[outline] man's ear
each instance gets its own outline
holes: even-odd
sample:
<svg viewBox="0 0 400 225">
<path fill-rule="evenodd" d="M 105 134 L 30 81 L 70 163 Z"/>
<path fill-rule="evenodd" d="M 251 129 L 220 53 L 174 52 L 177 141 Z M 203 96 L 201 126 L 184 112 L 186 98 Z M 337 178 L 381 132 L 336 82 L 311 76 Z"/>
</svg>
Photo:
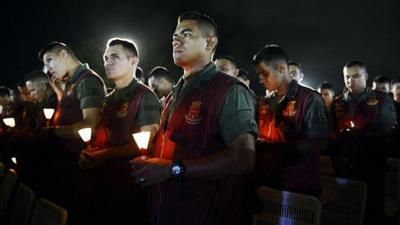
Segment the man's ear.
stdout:
<svg viewBox="0 0 400 225">
<path fill-rule="evenodd" d="M 139 63 L 139 58 L 136 56 L 133 57 L 129 59 L 131 59 L 131 64 L 134 65 L 136 64 L 137 66 Z"/>
<path fill-rule="evenodd" d="M 211 37 L 207 37 L 207 44 L 206 48 L 207 50 L 211 50 L 215 49 L 216 45 L 217 47 L 218 41 L 218 40 L 216 36 L 209 36 Z"/>
</svg>

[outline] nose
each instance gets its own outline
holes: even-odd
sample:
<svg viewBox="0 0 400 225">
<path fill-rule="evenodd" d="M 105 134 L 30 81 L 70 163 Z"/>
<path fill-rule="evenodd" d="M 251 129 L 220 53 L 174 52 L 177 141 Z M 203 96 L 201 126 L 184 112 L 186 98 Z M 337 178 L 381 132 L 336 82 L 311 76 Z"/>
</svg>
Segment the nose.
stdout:
<svg viewBox="0 0 400 225">
<path fill-rule="evenodd" d="M 178 35 L 174 35 L 172 39 L 173 39 L 172 41 L 172 45 L 174 49 L 175 48 L 182 44 L 182 42 Z"/>
</svg>

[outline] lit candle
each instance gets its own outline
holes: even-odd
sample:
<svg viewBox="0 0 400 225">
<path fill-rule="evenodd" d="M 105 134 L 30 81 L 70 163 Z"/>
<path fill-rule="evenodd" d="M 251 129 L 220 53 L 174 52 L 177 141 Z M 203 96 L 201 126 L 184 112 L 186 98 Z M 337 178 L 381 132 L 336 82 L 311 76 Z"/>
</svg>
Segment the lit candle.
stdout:
<svg viewBox="0 0 400 225">
<path fill-rule="evenodd" d="M 43 108 L 43 111 L 46 119 L 49 120 L 51 119 L 54 113 L 54 109 L 52 108 Z"/>
<path fill-rule="evenodd" d="M 7 126 L 11 127 L 15 127 L 15 119 L 12 117 L 8 117 L 10 118 L 4 118 L 3 121 Z"/>
<path fill-rule="evenodd" d="M 16 157 L 12 157 L 11 159 L 14 164 L 17 164 L 17 160 Z"/>
<path fill-rule="evenodd" d="M 84 128 L 79 130 L 78 129 L 78 133 L 82 140 L 86 143 L 88 148 L 90 149 L 91 145 L 90 145 L 92 130 L 91 128 Z"/>
<path fill-rule="evenodd" d="M 146 159 L 148 143 L 149 143 L 150 135 L 150 131 L 141 131 L 143 132 L 134 133 L 133 136 L 134 139 L 142 154 L 142 158 L 143 160 Z"/>
</svg>

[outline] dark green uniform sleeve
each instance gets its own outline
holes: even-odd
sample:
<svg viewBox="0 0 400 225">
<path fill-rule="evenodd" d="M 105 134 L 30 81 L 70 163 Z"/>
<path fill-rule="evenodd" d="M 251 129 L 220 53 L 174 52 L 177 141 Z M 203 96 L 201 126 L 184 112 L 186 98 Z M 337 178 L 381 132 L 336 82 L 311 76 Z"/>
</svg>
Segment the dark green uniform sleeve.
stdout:
<svg viewBox="0 0 400 225">
<path fill-rule="evenodd" d="M 258 134 L 258 127 L 255 121 L 255 111 L 253 101 L 247 89 L 240 85 L 234 85 L 228 93 L 224 101 L 218 120 L 218 126 L 225 143 L 227 145 L 233 141 L 237 137 L 244 133 L 249 133 L 253 135 L 257 140 Z"/>
<path fill-rule="evenodd" d="M 101 82 L 95 77 L 87 77 L 82 80 L 78 85 L 77 90 L 77 96 L 80 101 L 80 108 L 82 109 L 95 107 L 93 108 L 101 108 L 103 104 L 105 98 L 105 94 L 103 86 Z"/>
<path fill-rule="evenodd" d="M 379 115 L 379 124 L 382 129 L 385 133 L 389 133 L 393 131 L 396 128 L 397 124 L 396 113 L 393 101 L 394 100 L 390 99 L 389 95 L 387 95 L 381 107 L 381 109 Z"/>
<path fill-rule="evenodd" d="M 318 93 L 312 92 L 308 98 L 305 109 L 304 117 L 304 121 L 307 127 L 306 134 L 308 138 L 325 138 L 329 136 L 328 127 L 328 123 L 327 114 L 322 97 Z"/>
<path fill-rule="evenodd" d="M 146 92 L 143 96 L 140 103 L 139 110 L 137 118 L 137 125 L 140 127 L 147 125 L 154 124 L 159 124 L 160 122 L 161 106 L 159 101 L 157 97 L 154 93 L 150 91 L 146 91 Z"/>
</svg>

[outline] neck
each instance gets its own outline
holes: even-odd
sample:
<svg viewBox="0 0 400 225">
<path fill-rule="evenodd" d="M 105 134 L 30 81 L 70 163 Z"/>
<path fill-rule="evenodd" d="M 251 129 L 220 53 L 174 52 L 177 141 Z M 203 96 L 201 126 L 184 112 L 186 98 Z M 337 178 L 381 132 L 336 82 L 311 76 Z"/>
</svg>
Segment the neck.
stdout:
<svg viewBox="0 0 400 225">
<path fill-rule="evenodd" d="M 134 79 L 135 75 L 134 73 L 130 73 L 130 74 L 125 75 L 116 80 L 114 80 L 115 85 L 116 89 L 121 89 L 129 85 L 133 79 Z"/>
<path fill-rule="evenodd" d="M 394 96 L 394 101 L 400 103 L 400 96 Z"/>
<path fill-rule="evenodd" d="M 69 63 L 69 68 L 70 68 L 67 73 L 66 75 L 69 79 L 72 76 L 81 64 L 80 62 L 73 61 Z"/>
<path fill-rule="evenodd" d="M 276 93 L 280 96 L 285 96 L 287 92 L 289 84 L 290 83 L 292 79 L 289 79 L 283 78 L 279 87 L 277 88 Z"/>
<path fill-rule="evenodd" d="M 184 70 L 184 72 L 183 77 L 186 78 L 195 73 L 204 69 L 206 65 L 208 65 L 211 61 L 211 57 L 205 57 L 197 61 L 187 65 L 182 66 L 182 67 Z"/>
</svg>

